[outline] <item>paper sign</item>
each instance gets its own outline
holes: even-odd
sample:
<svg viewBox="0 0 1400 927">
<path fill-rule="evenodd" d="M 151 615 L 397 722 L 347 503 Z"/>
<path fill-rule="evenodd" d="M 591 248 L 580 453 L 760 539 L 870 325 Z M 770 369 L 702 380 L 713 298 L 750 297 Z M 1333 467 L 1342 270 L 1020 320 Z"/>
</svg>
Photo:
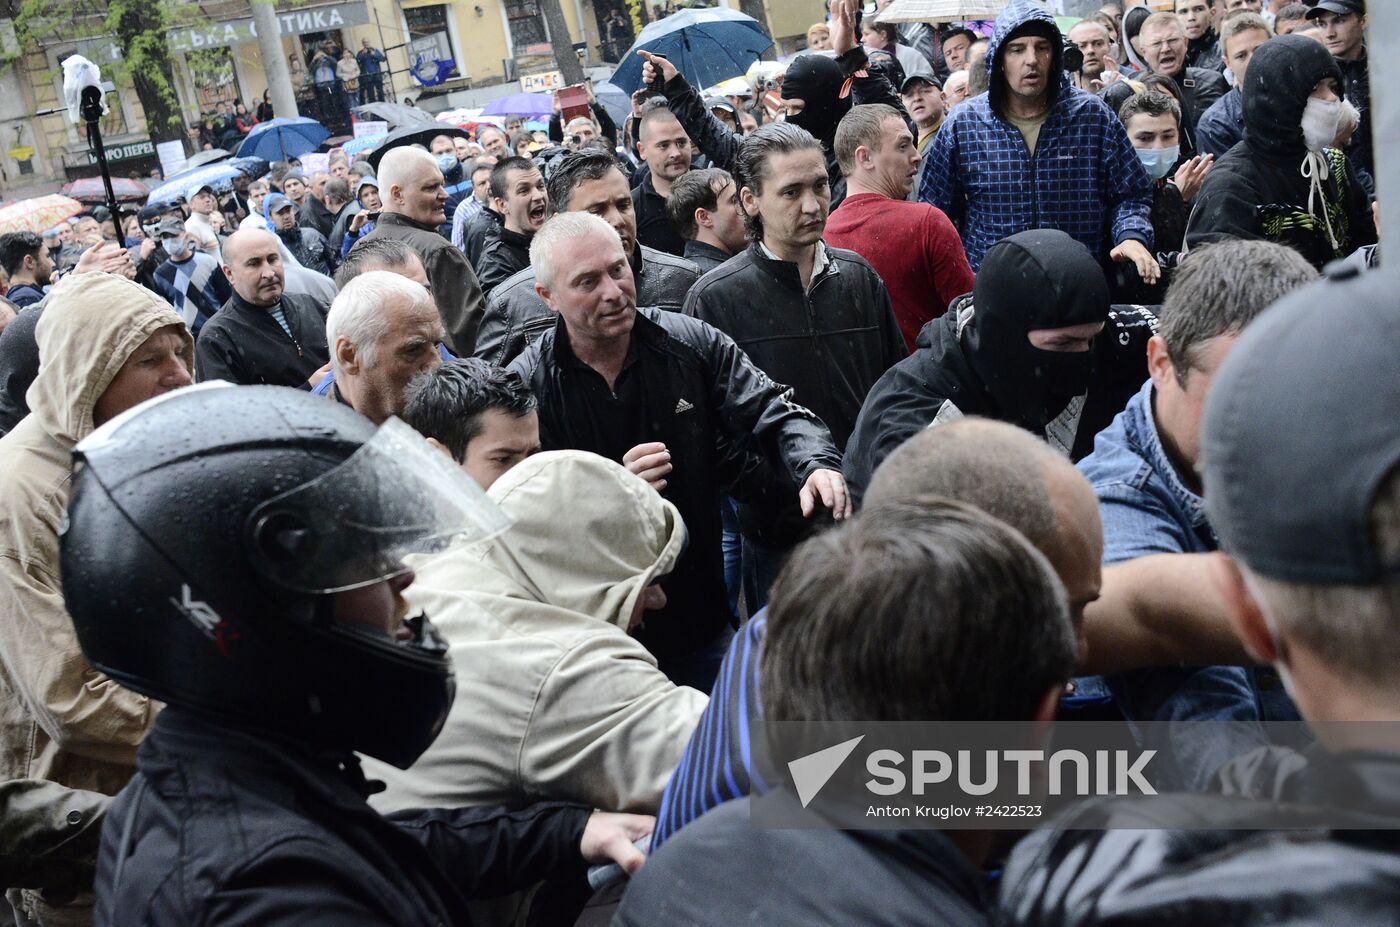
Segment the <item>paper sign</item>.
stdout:
<svg viewBox="0 0 1400 927">
<path fill-rule="evenodd" d="M 183 143 L 178 140 L 157 143 L 155 147 L 160 163 L 163 177 L 169 177 L 183 170 L 186 162 L 186 156 Z"/>
<path fill-rule="evenodd" d="M 546 72 L 520 75 L 519 82 L 523 92 L 548 92 L 560 89 L 564 86 L 563 74 L 558 70 L 552 70 Z"/>
<path fill-rule="evenodd" d="M 385 121 L 358 121 L 354 123 L 353 137 L 358 138 L 366 136 L 380 135 L 387 134 L 389 130 L 389 124 Z"/>
</svg>

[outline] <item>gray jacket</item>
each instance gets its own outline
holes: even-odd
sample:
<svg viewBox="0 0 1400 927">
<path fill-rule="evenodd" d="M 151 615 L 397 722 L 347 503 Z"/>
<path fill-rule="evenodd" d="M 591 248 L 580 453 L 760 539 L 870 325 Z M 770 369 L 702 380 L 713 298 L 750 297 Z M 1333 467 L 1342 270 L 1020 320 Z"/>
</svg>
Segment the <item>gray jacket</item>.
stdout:
<svg viewBox="0 0 1400 927">
<path fill-rule="evenodd" d="M 496 286 L 486 307 L 477 336 L 474 356 L 499 366 L 506 366 L 555 324 L 555 315 L 535 292 L 535 273 L 533 267 L 527 267 Z M 639 244 L 640 267 L 635 254 L 632 263 L 636 286 L 637 306 L 649 306 L 679 312 L 691 287 L 699 279 L 700 271 L 693 262 Z"/>
</svg>

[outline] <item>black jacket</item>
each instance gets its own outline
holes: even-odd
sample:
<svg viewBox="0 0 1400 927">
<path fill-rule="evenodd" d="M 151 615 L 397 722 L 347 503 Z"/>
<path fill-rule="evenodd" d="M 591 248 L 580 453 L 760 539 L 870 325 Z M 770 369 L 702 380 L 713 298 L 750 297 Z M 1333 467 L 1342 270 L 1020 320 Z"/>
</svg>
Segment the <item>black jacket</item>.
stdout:
<svg viewBox="0 0 1400 927">
<path fill-rule="evenodd" d="M 314 228 L 296 227 L 288 234 L 277 232 L 279 238 L 301 265 L 307 269 L 328 276 L 332 276 L 338 263 L 337 255 L 331 253 L 326 237 Z"/>
<path fill-rule="evenodd" d="M 972 414 L 1007 421 L 1044 435 L 1032 422 L 997 400 L 978 372 L 968 332 L 976 315 L 970 294 L 957 300 L 945 315 L 926 324 L 918 336 L 915 353 L 890 369 L 870 391 L 846 450 L 842 472 L 855 495 L 862 495 L 877 467 L 894 449 L 923 428 Z M 1093 375 L 1070 455 L 1077 461 L 1092 451 L 1095 435 L 1109 424 L 1147 379 L 1146 344 L 1156 329 L 1156 317 L 1143 306 L 1113 306 L 1105 330 L 1094 340 Z"/>
<path fill-rule="evenodd" d="M 354 215 L 364 209 L 357 201 L 352 201 L 343 207 L 336 215 L 334 224 L 330 233 L 327 237 L 327 242 L 330 247 L 332 255 L 338 260 L 345 235 L 348 230 L 350 222 Z"/>
<path fill-rule="evenodd" d="M 516 812 L 484 808 L 408 811 L 382 817 L 364 801 L 370 792 L 353 755 L 317 755 L 301 745 L 217 727 L 177 709 L 165 709 L 139 750 L 136 776 L 116 799 L 105 823 L 95 885 L 97 925 L 332 925 L 469 924 L 465 899 L 503 894 L 545 877 L 576 873 L 583 867 L 578 847 L 590 810 L 560 803 L 534 805 Z"/>
<path fill-rule="evenodd" d="M 319 198 L 312 193 L 308 192 L 302 204 L 298 209 L 298 223 L 301 227 L 314 229 L 324 236 L 329 234 L 334 224 L 335 217 Z"/>
<path fill-rule="evenodd" d="M 683 310 L 728 334 L 767 375 L 793 388 L 795 400 L 816 413 L 829 428 L 838 448 L 844 448 L 868 391 L 885 371 L 908 355 L 883 282 L 867 261 L 856 252 L 824 246 L 830 262 L 822 275 L 805 291 L 796 264 L 767 257 L 757 242 L 694 284 Z"/>
<path fill-rule="evenodd" d="M 1005 927 L 1083 927 L 1112 924 L 1121 927 L 1198 924 L 1261 925 L 1392 925 L 1400 908 L 1400 766 L 1394 756 L 1358 753 L 1329 756 L 1316 750 L 1280 763 L 1268 756 L 1274 747 L 1227 765 L 1221 776 L 1229 795 L 1189 795 L 1090 800 L 1023 838 L 1007 862 L 996 923 Z M 1275 831 L 1258 829 L 1259 819 L 1290 822 L 1299 829 Z M 1355 816 L 1370 830 L 1344 827 Z"/>
<path fill-rule="evenodd" d="M 251 305 L 236 293 L 201 329 L 195 348 L 195 376 L 198 381 L 225 380 L 240 385 L 265 384 L 310 389 L 307 379 L 330 359 L 324 330 L 328 308 L 307 295 L 282 294 L 281 304 L 291 335 L 281 327 L 268 308 Z"/>
<path fill-rule="evenodd" d="M 467 223 L 464 230 L 463 252 L 474 268 L 478 265 L 482 251 L 488 238 L 502 226 L 502 217 L 488 205 L 481 208 Z"/>
<path fill-rule="evenodd" d="M 1214 27 L 1209 27 L 1200 37 L 1189 41 L 1185 59 L 1188 67 L 1218 71 L 1223 73 L 1225 65 L 1223 57 L 1220 35 Z"/>
<path fill-rule="evenodd" d="M 981 927 L 987 923 L 989 901 L 982 876 L 944 833 L 934 830 L 842 831 L 831 829 L 775 829 L 753 826 L 749 810 L 753 802 L 791 801 L 780 791 L 725 803 L 679 831 L 660 848 L 630 885 L 612 925 L 626 927 L 762 924 L 766 927 L 806 927 L 810 925 L 925 925 L 941 927 Z"/>
<path fill-rule="evenodd" d="M 696 265 L 702 275 L 726 262 L 733 256 L 712 245 L 696 240 L 687 240 L 682 257 Z"/>
<path fill-rule="evenodd" d="M 44 309 L 42 302 L 22 310 L 0 334 L 0 437 L 9 432 L 29 411 L 26 394 L 37 375 L 39 366 L 39 355 L 35 333 L 35 329 Z"/>
<path fill-rule="evenodd" d="M 686 242 L 670 223 L 666 207 L 666 199 L 656 191 L 652 175 L 648 172 L 639 184 L 632 189 L 631 195 L 637 226 L 637 240 L 647 247 L 677 256 L 683 256 Z"/>
<path fill-rule="evenodd" d="M 477 277 L 483 293 L 489 299 L 494 289 L 513 275 L 530 266 L 530 256 L 529 249 L 531 238 L 498 225 L 488 233 L 479 257 L 475 263 Z"/>
<path fill-rule="evenodd" d="M 424 226 L 400 214 L 381 212 L 373 230 L 361 238 L 352 249 L 367 241 L 386 238 L 404 242 L 419 255 L 432 286 L 432 293 L 445 329 L 445 343 L 456 356 L 469 356 L 473 351 L 485 301 L 473 267 L 461 251 L 439 233 L 436 226 Z"/>
<path fill-rule="evenodd" d="M 474 355 L 499 366 L 506 366 L 555 324 L 555 315 L 535 292 L 535 276 L 533 268 L 526 268 L 497 286 L 488 302 L 478 335 Z M 639 244 L 631 260 L 638 306 L 651 306 L 672 311 L 680 311 L 688 292 L 700 275 L 695 265 L 681 258 Z"/>
<path fill-rule="evenodd" d="M 761 454 L 794 493 L 816 469 L 839 468 L 839 455 L 826 428 L 810 411 L 794 403 L 789 389 L 766 376 L 726 334 L 698 320 L 655 308 L 639 309 L 631 335 L 647 420 L 635 423 L 635 444 L 658 441 L 667 445 L 674 467 L 663 495 L 679 509 L 689 533 L 688 546 L 664 584 L 668 606 L 651 616 L 637 636 L 661 661 L 687 654 L 713 639 L 730 618 L 722 574 L 720 500 L 741 478 L 731 464 L 751 450 Z M 593 420 L 592 409 L 580 396 L 580 378 L 598 374 L 581 367 L 571 348 L 561 319 L 509 365 L 528 382 L 538 400 L 541 441 L 545 449 L 601 450 L 605 426 Z"/>
<path fill-rule="evenodd" d="M 1336 60 L 1344 78 L 1345 97 L 1361 112 L 1361 120 L 1345 150 L 1354 163 L 1371 175 L 1375 175 L 1371 125 L 1368 54 L 1364 53 L 1357 61 Z"/>
<path fill-rule="evenodd" d="M 1243 98 L 1245 138 L 1216 163 L 1195 200 L 1185 235 L 1188 247 L 1229 239 L 1264 239 L 1293 247 L 1318 268 L 1378 241 L 1367 195 L 1353 174 L 1347 158 L 1337 149 L 1327 149 L 1328 177 L 1320 183 L 1321 196 L 1312 196 L 1311 181 L 1300 173 L 1307 153 L 1300 125 L 1306 102 L 1316 82 L 1329 77 L 1340 81 L 1342 76 L 1334 58 L 1316 41 L 1300 36 L 1279 36 L 1260 47 L 1247 72 Z M 1329 238 L 1325 214 L 1336 242 Z"/>
</svg>

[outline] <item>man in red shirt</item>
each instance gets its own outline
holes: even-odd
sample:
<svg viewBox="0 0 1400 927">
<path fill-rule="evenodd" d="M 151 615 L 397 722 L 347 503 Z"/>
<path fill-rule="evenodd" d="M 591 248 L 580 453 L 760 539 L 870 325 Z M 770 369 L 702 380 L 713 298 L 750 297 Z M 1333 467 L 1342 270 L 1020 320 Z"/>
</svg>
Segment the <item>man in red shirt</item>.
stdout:
<svg viewBox="0 0 1400 927">
<path fill-rule="evenodd" d="M 943 212 L 929 204 L 907 201 L 921 162 L 907 123 L 894 108 L 881 104 L 857 105 L 842 119 L 835 136 L 835 152 L 847 182 L 847 197 L 828 219 L 824 238 L 830 245 L 855 251 L 871 263 L 886 285 L 899 327 L 911 352 L 919 332 L 926 323 L 942 315 L 952 300 L 972 290 L 974 277 L 957 230 Z"/>
</svg>

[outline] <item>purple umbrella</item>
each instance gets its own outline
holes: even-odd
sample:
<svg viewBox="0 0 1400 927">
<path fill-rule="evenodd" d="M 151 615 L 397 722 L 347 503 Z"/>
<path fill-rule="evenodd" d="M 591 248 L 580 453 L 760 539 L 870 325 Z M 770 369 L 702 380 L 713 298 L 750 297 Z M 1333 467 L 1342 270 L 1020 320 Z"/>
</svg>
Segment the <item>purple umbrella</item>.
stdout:
<svg viewBox="0 0 1400 927">
<path fill-rule="evenodd" d="M 523 92 L 506 96 L 491 102 L 480 113 L 485 116 L 507 116 L 516 115 L 524 117 L 537 116 L 548 118 L 553 112 L 553 98 L 551 94 Z"/>
</svg>

